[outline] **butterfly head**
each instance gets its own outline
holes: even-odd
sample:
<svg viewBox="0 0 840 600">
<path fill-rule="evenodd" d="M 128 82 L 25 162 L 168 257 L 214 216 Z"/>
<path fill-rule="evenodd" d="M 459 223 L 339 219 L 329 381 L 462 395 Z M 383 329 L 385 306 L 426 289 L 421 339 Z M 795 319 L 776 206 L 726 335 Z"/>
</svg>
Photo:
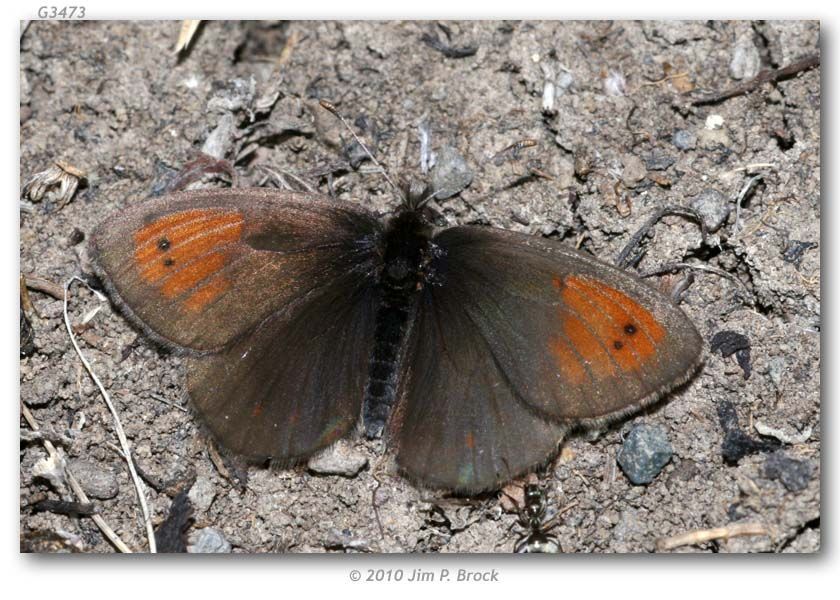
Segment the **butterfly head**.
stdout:
<svg viewBox="0 0 840 600">
<path fill-rule="evenodd" d="M 400 181 L 399 189 L 402 200 L 402 210 L 420 212 L 435 195 L 436 192 L 428 181 L 414 177 L 404 179 Z"/>
</svg>

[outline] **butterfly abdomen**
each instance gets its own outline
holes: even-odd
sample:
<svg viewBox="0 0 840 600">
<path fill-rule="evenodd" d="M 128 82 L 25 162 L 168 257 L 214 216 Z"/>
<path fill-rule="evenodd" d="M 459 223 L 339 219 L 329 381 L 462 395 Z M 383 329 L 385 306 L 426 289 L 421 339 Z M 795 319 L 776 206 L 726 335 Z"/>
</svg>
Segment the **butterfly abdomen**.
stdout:
<svg viewBox="0 0 840 600">
<path fill-rule="evenodd" d="M 389 417 L 396 395 L 400 351 L 405 335 L 409 316 L 412 311 L 412 300 L 406 297 L 404 302 L 383 303 L 378 310 L 374 337 L 375 341 L 369 364 L 368 378 L 363 405 L 363 422 L 366 436 L 371 439 L 380 437 Z"/>
</svg>

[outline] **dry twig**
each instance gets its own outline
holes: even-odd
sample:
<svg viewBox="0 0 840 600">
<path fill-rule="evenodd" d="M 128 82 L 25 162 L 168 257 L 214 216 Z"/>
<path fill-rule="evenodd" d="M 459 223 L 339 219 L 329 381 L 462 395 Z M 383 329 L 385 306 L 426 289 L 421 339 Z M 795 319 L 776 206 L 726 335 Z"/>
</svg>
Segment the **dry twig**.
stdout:
<svg viewBox="0 0 840 600">
<path fill-rule="evenodd" d="M 682 546 L 699 544 L 715 540 L 725 540 L 733 537 L 752 536 L 771 536 L 762 523 L 737 523 L 729 526 L 704 530 L 697 530 L 657 540 L 656 545 L 658 551 L 668 551 Z"/>
<path fill-rule="evenodd" d="M 63 299 L 64 295 L 63 289 L 60 285 L 41 277 L 32 274 L 24 273 L 22 276 L 26 288 L 44 293 L 54 298 L 59 300 Z"/>
<path fill-rule="evenodd" d="M 144 523 L 146 527 L 150 553 L 156 553 L 156 547 L 154 531 L 145 497 L 144 487 L 137 474 L 131 454 L 130 445 L 123 429 L 119 415 L 108 393 L 79 347 L 70 320 L 68 312 L 68 297 L 69 289 L 75 279 L 96 293 L 83 279 L 77 276 L 73 276 L 64 285 L 64 305 L 63 310 L 65 325 L 72 344 L 83 365 L 98 388 L 113 418 L 115 428 L 141 508 Z"/>
<path fill-rule="evenodd" d="M 646 278 L 670 272 L 687 269 L 712 273 L 730 280 L 740 286 L 744 291 L 751 304 L 755 305 L 755 299 L 753 293 L 745 283 L 732 274 L 712 266 L 698 263 L 669 263 L 660 266 L 652 270 L 640 274 L 640 278 Z"/>
<path fill-rule="evenodd" d="M 773 70 L 763 70 L 754 78 L 744 83 L 724 91 L 707 95 L 696 99 L 691 102 L 693 106 L 715 104 L 731 98 L 749 93 L 756 90 L 766 83 L 774 83 L 791 78 L 797 75 L 820 65 L 820 55 L 811 55 L 801 60 L 781 68 Z"/>
<path fill-rule="evenodd" d="M 753 185 L 762 180 L 763 180 L 763 176 L 760 174 L 754 176 L 746 182 L 746 183 L 742 188 L 735 201 L 736 213 L 736 217 L 732 229 L 733 235 L 737 235 L 740 229 L 741 205 L 744 199 L 751 189 Z"/>
<path fill-rule="evenodd" d="M 199 20 L 188 19 L 183 21 L 176 44 L 175 53 L 177 53 L 185 51 L 191 42 L 202 20 Z"/>
</svg>

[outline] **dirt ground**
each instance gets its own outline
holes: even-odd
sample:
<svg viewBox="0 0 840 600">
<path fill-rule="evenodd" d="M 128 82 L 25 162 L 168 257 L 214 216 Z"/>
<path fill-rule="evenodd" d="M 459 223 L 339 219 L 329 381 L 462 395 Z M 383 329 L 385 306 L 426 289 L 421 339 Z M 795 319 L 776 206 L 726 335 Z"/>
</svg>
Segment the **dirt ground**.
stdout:
<svg viewBox="0 0 840 600">
<path fill-rule="evenodd" d="M 688 384 L 653 408 L 604 430 L 574 435 L 542 476 L 550 513 L 567 508 L 554 532 L 566 552 L 653 552 L 664 539 L 696 530 L 746 528 L 759 534 L 677 544 L 673 552 L 814 552 L 820 549 L 820 76 L 819 64 L 775 75 L 745 95 L 736 89 L 759 75 L 819 55 L 820 31 L 818 22 L 205 22 L 181 58 L 172 53 L 180 22 L 32 22 L 21 37 L 21 184 L 60 160 L 86 172 L 86 181 L 63 207 L 55 193 L 21 202 L 20 272 L 61 284 L 74 275 L 92 278 L 85 237 L 102 219 L 159 191 L 202 150 L 234 162 L 242 186 L 277 184 L 262 167 L 299 176 L 325 192 L 385 212 L 398 203 L 386 182 L 343 141 L 346 134 L 316 101 L 329 98 L 363 131 L 392 174 L 420 174 L 422 130 L 441 161 L 454 147 L 473 176 L 469 187 L 434 206 L 449 224 L 484 224 L 554 238 L 611 261 L 658 208 L 675 205 L 697 209 L 710 230 L 705 244 L 695 221 L 668 215 L 655 227 L 637 271 L 646 273 L 673 262 L 698 266 L 648 280 L 666 290 L 688 283 L 680 302 L 709 344 L 714 337 L 739 351 L 725 358 L 707 349 L 706 365 Z M 79 331 L 80 344 L 112 396 L 143 477 L 154 526 L 162 525 L 178 492 L 188 490 L 194 516 L 185 533 L 191 550 L 213 548 L 238 552 L 511 552 L 518 538 L 516 503 L 496 492 L 465 500 L 416 488 L 396 474 L 390 456 L 379 444 L 353 439 L 338 446 L 336 462 L 363 465 L 357 475 L 329 475 L 321 467 L 272 470 L 218 460 L 184 402 L 182 361 L 147 342 L 110 306 L 79 285 L 72 288 L 70 317 L 78 327 L 93 308 L 102 307 Z M 32 289 L 34 344 L 20 360 L 20 398 L 47 436 L 57 444 L 100 515 L 135 552 L 148 549 L 140 509 L 106 406 L 75 354 L 63 325 L 60 299 Z M 83 552 L 115 552 L 91 519 L 44 510 L 43 500 L 74 499 L 59 480 L 42 475 L 46 450 L 21 420 L 20 485 L 22 547 L 38 549 L 45 532 L 61 532 Z M 674 456 L 650 484 L 633 485 L 616 462 L 626 434 L 639 422 L 664 427 Z M 223 177 L 205 177 L 201 185 L 226 185 Z M 734 88 L 731 99 L 708 97 Z"/>
</svg>

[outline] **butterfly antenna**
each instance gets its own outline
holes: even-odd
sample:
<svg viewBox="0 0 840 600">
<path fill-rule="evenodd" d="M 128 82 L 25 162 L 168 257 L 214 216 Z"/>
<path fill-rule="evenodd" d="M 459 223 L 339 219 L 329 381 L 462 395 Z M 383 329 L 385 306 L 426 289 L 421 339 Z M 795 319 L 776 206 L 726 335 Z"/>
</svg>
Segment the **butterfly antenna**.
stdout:
<svg viewBox="0 0 840 600">
<path fill-rule="evenodd" d="M 415 207 L 417 209 L 421 208 L 434 198 L 435 198 L 437 194 L 444 190 L 442 189 L 433 191 L 417 203 Z"/>
<path fill-rule="evenodd" d="M 408 201 L 400 188 L 392 181 L 383 165 L 378 161 L 362 140 L 356 133 L 344 117 L 338 110 L 334 104 L 322 98 L 319 103 L 321 107 L 328 111 L 340 120 L 350 133 L 354 139 L 360 146 L 371 161 L 380 169 L 382 174 L 386 180 L 397 193 L 404 204 Z"/>
</svg>

